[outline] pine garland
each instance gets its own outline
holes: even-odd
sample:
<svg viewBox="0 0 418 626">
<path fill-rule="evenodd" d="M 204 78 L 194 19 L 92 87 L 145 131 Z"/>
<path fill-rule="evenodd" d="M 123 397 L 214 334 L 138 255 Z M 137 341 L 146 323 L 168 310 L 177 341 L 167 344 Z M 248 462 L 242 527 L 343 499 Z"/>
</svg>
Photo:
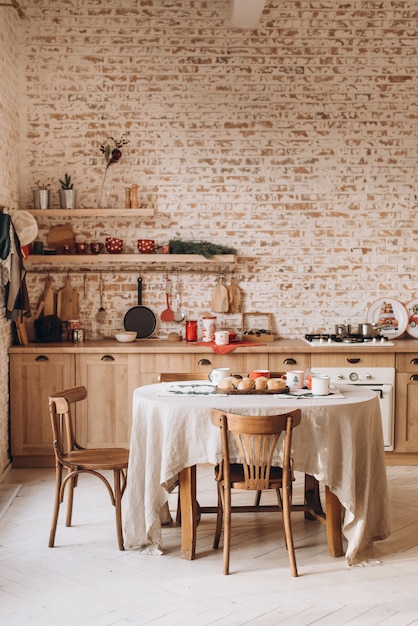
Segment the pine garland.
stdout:
<svg viewBox="0 0 418 626">
<path fill-rule="evenodd" d="M 237 254 L 236 249 L 231 247 L 204 241 L 187 241 L 180 239 L 173 239 L 169 241 L 170 249 L 170 254 L 196 254 L 204 256 L 206 258 L 210 258 L 215 255 L 230 254 Z"/>
</svg>

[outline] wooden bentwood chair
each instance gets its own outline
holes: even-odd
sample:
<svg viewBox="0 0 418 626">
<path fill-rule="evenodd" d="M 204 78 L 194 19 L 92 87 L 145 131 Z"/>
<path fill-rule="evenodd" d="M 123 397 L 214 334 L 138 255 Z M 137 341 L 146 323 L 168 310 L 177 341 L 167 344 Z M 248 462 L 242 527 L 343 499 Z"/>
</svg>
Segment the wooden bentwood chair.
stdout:
<svg viewBox="0 0 418 626">
<path fill-rule="evenodd" d="M 51 420 L 56 467 L 56 484 L 53 515 L 49 539 L 49 548 L 54 546 L 55 538 L 60 506 L 63 501 L 65 489 L 68 484 L 66 525 L 71 527 L 74 491 L 80 474 L 87 473 L 98 477 L 105 485 L 109 493 L 112 505 L 115 506 L 118 543 L 120 550 L 124 550 L 122 527 L 121 501 L 126 485 L 129 450 L 122 448 L 108 448 L 90 449 L 82 448 L 75 440 L 73 417 L 74 404 L 87 398 L 87 391 L 85 387 L 79 386 L 56 393 L 49 397 L 49 408 Z M 113 490 L 108 480 L 101 472 L 113 470 L 114 484 Z M 62 477 L 63 469 L 67 470 L 66 477 Z"/>
<path fill-rule="evenodd" d="M 214 548 L 218 549 L 223 521 L 224 529 L 223 574 L 229 574 L 231 526 L 231 489 L 255 490 L 256 492 L 273 488 L 277 494 L 279 507 L 282 511 L 285 540 L 288 552 L 292 576 L 298 576 L 293 540 L 291 521 L 293 466 L 291 455 L 292 429 L 300 424 L 301 416 L 300 408 L 284 414 L 267 416 L 248 416 L 226 413 L 212 408 L 211 417 L 212 423 L 220 429 L 222 448 L 222 462 L 216 467 L 215 476 L 218 487 L 218 508 L 214 544 Z M 284 432 L 283 451 L 283 467 L 272 467 L 273 455 L 282 432 Z M 230 432 L 239 452 L 240 463 L 230 463 L 230 443 L 227 438 Z M 248 510 L 258 510 L 255 506 L 249 506 Z"/>
</svg>

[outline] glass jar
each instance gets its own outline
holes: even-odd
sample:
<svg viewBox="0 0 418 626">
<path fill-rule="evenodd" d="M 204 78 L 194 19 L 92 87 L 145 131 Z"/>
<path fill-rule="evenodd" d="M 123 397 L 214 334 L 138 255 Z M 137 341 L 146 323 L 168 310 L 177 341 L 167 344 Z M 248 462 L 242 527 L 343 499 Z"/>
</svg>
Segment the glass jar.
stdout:
<svg viewBox="0 0 418 626">
<path fill-rule="evenodd" d="M 195 320 L 189 320 L 187 321 L 186 322 L 186 330 L 185 335 L 186 341 L 193 342 L 197 341 L 197 321 Z"/>
</svg>

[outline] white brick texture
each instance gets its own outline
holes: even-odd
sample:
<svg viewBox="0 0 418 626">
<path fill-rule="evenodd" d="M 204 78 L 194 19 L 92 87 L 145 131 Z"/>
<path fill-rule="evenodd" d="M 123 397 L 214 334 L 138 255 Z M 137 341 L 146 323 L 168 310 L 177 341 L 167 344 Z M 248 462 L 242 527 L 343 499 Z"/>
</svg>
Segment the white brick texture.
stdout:
<svg viewBox="0 0 418 626">
<path fill-rule="evenodd" d="M 71 173 L 83 207 L 96 206 L 106 165 L 98 147 L 109 137 L 129 133 L 130 141 L 118 163 L 109 168 L 105 188 L 112 205 L 124 207 L 124 187 L 137 182 L 141 199 L 152 199 L 156 215 L 143 221 L 83 220 L 72 224 L 77 237 L 102 239 L 112 234 L 123 237 L 127 251 L 134 251 L 137 237 L 152 238 L 159 242 L 178 236 L 229 244 L 239 250 L 236 274 L 240 279 L 245 310 L 271 311 L 280 336 L 297 337 L 307 331 L 332 329 L 336 322 L 363 322 L 370 302 L 387 295 L 407 302 L 418 295 L 416 272 L 418 230 L 416 220 L 418 73 L 417 9 L 415 0 L 269 1 L 256 30 L 232 29 L 227 20 L 228 0 L 143 0 L 139 1 L 39 0 L 25 6 L 27 20 L 1 27 L 3 36 L 18 39 L 22 65 L 17 105 L 20 116 L 19 201 L 22 208 L 31 206 L 31 188 L 37 178 L 51 183 L 53 206 L 58 207 L 58 179 Z M 93 316 L 98 307 L 97 275 L 89 274 L 87 295 L 82 302 L 82 321 L 91 336 L 107 334 L 122 324 L 124 311 L 136 302 L 136 275 L 110 272 L 104 276 L 107 324 L 99 330 Z M 215 276 L 183 273 L 183 308 L 189 317 L 209 310 Z M 144 274 L 144 302 L 158 313 L 165 307 L 163 273 Z M 30 275 L 29 282 L 34 308 L 42 291 L 43 276 Z M 224 315 L 220 321 L 227 326 L 237 326 L 239 316 Z M 10 95 L 0 82 L 2 97 L 15 105 L 14 85 Z M 13 159 L 16 147 L 13 135 L 5 148 Z M 47 227 L 64 222 L 60 219 L 39 226 L 46 241 Z M 14 177 L 11 173 L 5 183 L 12 198 Z M 81 288 L 84 275 L 75 273 L 73 283 Z M 161 335 L 178 327 L 158 324 Z M 55 288 L 62 286 L 63 275 L 55 274 Z"/>
</svg>

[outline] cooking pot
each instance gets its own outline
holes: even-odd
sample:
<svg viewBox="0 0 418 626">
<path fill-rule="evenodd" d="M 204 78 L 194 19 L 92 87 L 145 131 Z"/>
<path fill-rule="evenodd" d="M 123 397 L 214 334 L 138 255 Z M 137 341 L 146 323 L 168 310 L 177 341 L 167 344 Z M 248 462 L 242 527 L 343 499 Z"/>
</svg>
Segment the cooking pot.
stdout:
<svg viewBox="0 0 418 626">
<path fill-rule="evenodd" d="M 336 325 L 335 326 L 335 334 L 338 335 L 343 336 L 347 335 L 351 333 L 351 325 L 349 324 L 338 324 Z"/>
<path fill-rule="evenodd" d="M 371 337 L 372 327 L 371 323 L 363 323 L 359 325 L 359 334 L 360 334 L 364 337 Z"/>
<path fill-rule="evenodd" d="M 137 338 L 146 338 L 153 334 L 156 327 L 156 317 L 150 308 L 142 306 L 142 279 L 140 276 L 137 280 L 138 286 L 138 305 L 128 310 L 124 317 L 124 327 L 126 331 L 137 331 Z"/>
</svg>

